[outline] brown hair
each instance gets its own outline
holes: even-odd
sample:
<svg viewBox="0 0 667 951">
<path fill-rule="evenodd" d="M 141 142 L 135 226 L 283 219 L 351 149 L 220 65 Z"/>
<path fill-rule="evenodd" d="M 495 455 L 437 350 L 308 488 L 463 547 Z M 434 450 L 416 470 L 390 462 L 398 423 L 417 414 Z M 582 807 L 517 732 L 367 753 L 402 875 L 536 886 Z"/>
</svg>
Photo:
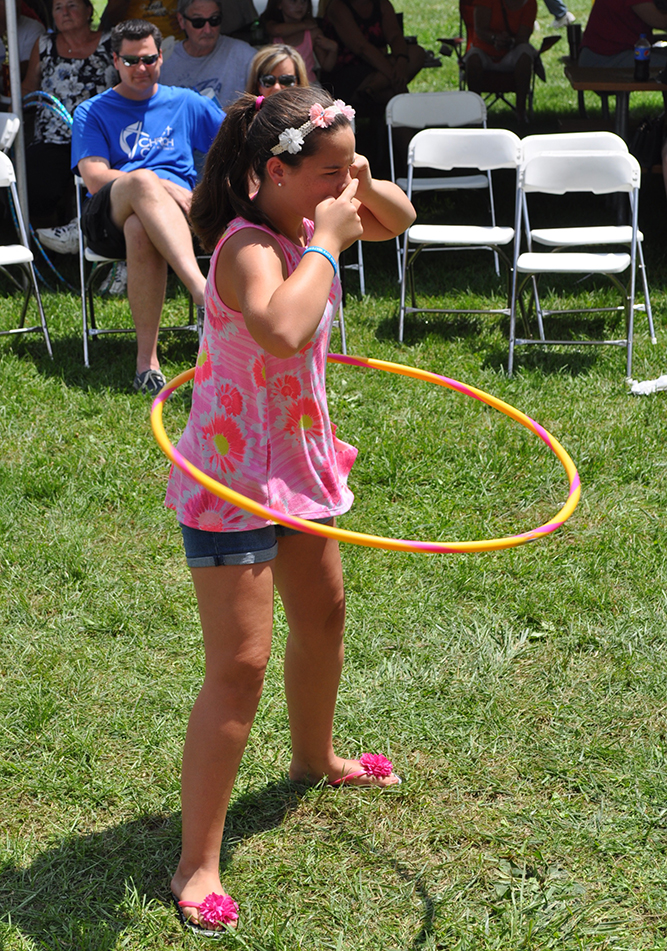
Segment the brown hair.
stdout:
<svg viewBox="0 0 667 951">
<path fill-rule="evenodd" d="M 331 96 L 319 87 L 292 87 L 264 99 L 258 111 L 256 97 L 246 93 L 231 106 L 208 153 L 202 179 L 194 191 L 190 214 L 191 223 L 204 249 L 211 252 L 228 224 L 233 218 L 240 216 L 252 222 L 275 228 L 249 197 L 249 183 L 251 179 L 262 182 L 267 161 L 272 157 L 271 149 L 278 144 L 279 137 L 288 127 L 298 128 L 309 120 L 309 109 L 317 103 L 327 107 L 333 104 Z M 298 167 L 303 159 L 316 154 L 323 138 L 349 124 L 349 119 L 339 113 L 327 129 L 317 128 L 306 135 L 301 150 L 296 155 L 286 151 L 279 154 L 279 160 L 290 167 Z"/>
<path fill-rule="evenodd" d="M 308 86 L 309 82 L 305 63 L 300 53 L 289 45 L 274 44 L 262 48 L 258 51 L 251 62 L 246 88 L 246 91 L 256 96 L 259 95 L 259 76 L 270 74 L 285 59 L 289 58 L 293 60 L 295 66 L 298 86 Z"/>
</svg>

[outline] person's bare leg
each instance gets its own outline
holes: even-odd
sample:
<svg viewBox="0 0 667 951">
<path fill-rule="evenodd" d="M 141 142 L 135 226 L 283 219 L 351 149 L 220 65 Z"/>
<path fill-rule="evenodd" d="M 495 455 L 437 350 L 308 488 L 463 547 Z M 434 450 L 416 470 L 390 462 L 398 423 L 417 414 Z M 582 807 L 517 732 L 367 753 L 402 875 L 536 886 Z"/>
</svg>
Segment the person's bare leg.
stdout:
<svg viewBox="0 0 667 951">
<path fill-rule="evenodd" d="M 212 892 L 224 895 L 219 872 L 220 851 L 227 810 L 234 782 L 261 695 L 266 664 L 270 653 L 273 609 L 273 561 L 257 565 L 211 567 L 191 569 L 197 597 L 204 639 L 206 664 L 205 679 L 190 716 L 183 757 L 182 778 L 182 854 L 171 884 L 172 891 L 179 899 L 200 902 Z M 184 912 L 197 920 L 196 910 L 185 908 Z"/>
<path fill-rule="evenodd" d="M 156 249 L 175 272 L 189 290 L 196 305 L 203 304 L 205 280 L 195 257 L 189 225 L 180 206 L 161 184 L 159 178 L 150 170 L 137 170 L 114 180 L 111 190 L 111 217 L 119 228 L 123 228 L 126 220 L 132 214 L 136 214 Z"/>
<path fill-rule="evenodd" d="M 425 50 L 417 44 L 408 44 L 408 58 L 409 66 L 408 83 L 420 72 L 424 65 L 426 54 Z"/>
<path fill-rule="evenodd" d="M 482 91 L 484 68 L 481 57 L 476 54 L 468 54 L 465 65 L 466 69 L 466 82 L 469 90 L 481 94 Z"/>
<path fill-rule="evenodd" d="M 360 762 L 337 757 L 333 748 L 333 719 L 344 654 L 343 639 L 345 612 L 345 600 L 340 556 L 337 541 L 303 534 L 279 538 L 279 550 L 275 565 L 275 581 L 284 606 L 289 628 L 285 657 L 285 685 L 292 742 L 292 759 L 288 775 L 294 780 L 310 779 L 316 781 L 326 776 L 332 781 L 360 770 Z M 373 781 L 380 786 L 394 784 L 398 779 L 393 776 Z M 367 777 L 360 782 L 369 784 Z"/>
<path fill-rule="evenodd" d="M 124 229 L 127 253 L 128 282 L 127 287 L 128 301 L 135 326 L 137 342 L 137 372 L 141 373 L 150 368 L 157 369 L 159 365 L 157 346 L 160 319 L 165 293 L 167 277 L 167 263 L 148 237 L 139 219 L 135 215 L 131 215 L 125 220 Z"/>
</svg>

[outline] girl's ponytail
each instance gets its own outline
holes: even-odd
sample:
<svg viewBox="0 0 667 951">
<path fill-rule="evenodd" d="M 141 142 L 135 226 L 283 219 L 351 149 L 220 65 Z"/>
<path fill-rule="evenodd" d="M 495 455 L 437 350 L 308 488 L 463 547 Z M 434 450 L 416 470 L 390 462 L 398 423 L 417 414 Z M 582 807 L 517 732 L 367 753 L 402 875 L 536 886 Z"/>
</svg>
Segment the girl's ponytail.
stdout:
<svg viewBox="0 0 667 951">
<path fill-rule="evenodd" d="M 247 154 L 247 144 L 248 130 L 256 115 L 256 98 L 249 94 L 245 94 L 231 105 L 207 156 L 203 175 L 193 194 L 190 215 L 192 226 L 204 250 L 211 253 L 229 221 L 239 215 L 254 221 L 257 215 L 250 200 L 248 187 L 251 162 Z"/>
</svg>

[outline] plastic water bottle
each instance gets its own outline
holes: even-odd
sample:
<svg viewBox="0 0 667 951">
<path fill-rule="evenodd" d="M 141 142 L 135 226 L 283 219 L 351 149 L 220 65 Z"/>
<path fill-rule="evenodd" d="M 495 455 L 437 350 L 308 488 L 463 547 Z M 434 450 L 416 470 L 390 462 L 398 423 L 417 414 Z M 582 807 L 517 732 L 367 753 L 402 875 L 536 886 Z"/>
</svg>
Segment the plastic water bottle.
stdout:
<svg viewBox="0 0 667 951">
<path fill-rule="evenodd" d="M 650 65 L 651 45 L 645 34 L 641 34 L 634 47 L 634 79 L 638 82 L 644 82 L 649 80 L 650 76 Z"/>
</svg>

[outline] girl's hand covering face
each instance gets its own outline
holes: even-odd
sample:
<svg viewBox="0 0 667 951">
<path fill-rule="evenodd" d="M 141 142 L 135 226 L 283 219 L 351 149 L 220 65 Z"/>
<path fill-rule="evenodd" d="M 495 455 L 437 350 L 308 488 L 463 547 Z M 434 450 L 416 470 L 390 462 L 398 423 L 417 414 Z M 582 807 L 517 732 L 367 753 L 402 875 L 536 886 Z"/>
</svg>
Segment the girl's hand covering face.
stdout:
<svg viewBox="0 0 667 951">
<path fill-rule="evenodd" d="M 355 152 L 353 162 L 349 169 L 350 177 L 358 182 L 358 187 L 356 195 L 357 200 L 363 203 L 364 197 L 370 189 L 372 185 L 372 176 L 368 159 L 364 156 Z"/>
<path fill-rule="evenodd" d="M 315 230 L 324 237 L 326 235 L 339 252 L 343 250 L 361 238 L 363 234 L 363 226 L 357 211 L 357 205 L 353 200 L 357 194 L 359 183 L 357 179 L 353 179 L 346 187 L 338 198 L 327 198 L 317 205 L 315 211 Z"/>
</svg>

